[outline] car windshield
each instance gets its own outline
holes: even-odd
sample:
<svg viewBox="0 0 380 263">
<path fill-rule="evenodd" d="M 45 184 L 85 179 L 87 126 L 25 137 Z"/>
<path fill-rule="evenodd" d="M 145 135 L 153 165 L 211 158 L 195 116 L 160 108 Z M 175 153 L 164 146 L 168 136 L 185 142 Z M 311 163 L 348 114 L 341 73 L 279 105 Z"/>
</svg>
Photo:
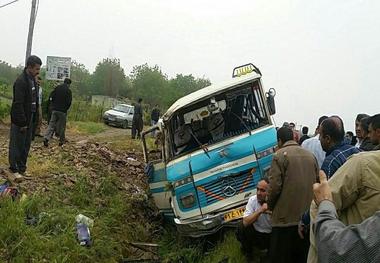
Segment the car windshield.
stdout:
<svg viewBox="0 0 380 263">
<path fill-rule="evenodd" d="M 118 105 L 114 107 L 113 110 L 121 112 L 127 113 L 129 112 L 131 107 L 129 106 L 122 105 Z"/>
<path fill-rule="evenodd" d="M 270 121 L 266 111 L 259 81 L 255 81 L 242 86 L 208 98 L 195 104 L 182 109 L 171 118 L 169 122 L 170 138 L 172 146 L 169 155 L 173 158 L 201 148 L 200 145 L 207 146 L 234 136 L 252 131 L 270 123 Z"/>
</svg>

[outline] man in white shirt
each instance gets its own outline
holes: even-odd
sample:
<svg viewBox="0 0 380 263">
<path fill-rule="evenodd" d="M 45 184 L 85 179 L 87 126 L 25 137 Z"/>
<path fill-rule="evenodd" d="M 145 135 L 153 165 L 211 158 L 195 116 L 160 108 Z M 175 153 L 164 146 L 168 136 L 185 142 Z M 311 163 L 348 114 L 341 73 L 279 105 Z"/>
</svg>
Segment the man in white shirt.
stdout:
<svg viewBox="0 0 380 263">
<path fill-rule="evenodd" d="M 246 206 L 246 209 L 244 213 L 242 223 L 239 227 L 236 234 L 238 239 L 241 243 L 243 252 L 245 253 L 247 257 L 252 257 L 253 247 L 257 247 L 260 249 L 268 249 L 270 244 L 270 235 L 272 231 L 271 221 L 270 216 L 267 212 L 268 208 L 266 202 L 267 191 L 269 182 L 267 178 L 263 178 L 258 182 L 257 187 L 257 195 L 251 196 Z"/>
<path fill-rule="evenodd" d="M 313 137 L 304 141 L 303 142 L 301 146 L 303 148 L 311 152 L 316 157 L 318 164 L 318 165 L 320 169 L 322 165 L 325 158 L 325 152 L 324 152 L 320 143 L 319 136 L 319 131 L 320 125 L 324 120 L 328 118 L 327 116 L 321 116 L 318 121 L 318 125 L 316 129 L 316 135 Z"/>
</svg>

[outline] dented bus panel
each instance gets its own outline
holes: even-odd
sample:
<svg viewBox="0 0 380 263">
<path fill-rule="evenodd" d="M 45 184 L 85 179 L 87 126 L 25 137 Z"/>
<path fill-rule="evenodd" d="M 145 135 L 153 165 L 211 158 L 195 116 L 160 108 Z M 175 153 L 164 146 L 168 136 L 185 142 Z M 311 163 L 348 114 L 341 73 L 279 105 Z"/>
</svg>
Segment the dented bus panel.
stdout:
<svg viewBox="0 0 380 263">
<path fill-rule="evenodd" d="M 256 192 L 256 185 L 269 169 L 277 142 L 275 128 L 272 122 L 271 116 L 275 111 L 273 90 L 265 93 L 261 83 L 261 72 L 255 67 L 244 65 L 249 72 L 244 74 L 244 69 L 233 70 L 239 76 L 225 83 L 204 88 L 179 99 L 170 107 L 156 126 L 143 133 L 144 156 L 147 164 L 146 171 L 149 177 L 150 190 L 157 206 L 164 216 L 174 221 L 179 232 L 183 234 L 196 237 L 213 233 L 224 226 L 236 223 L 242 216 L 249 197 Z M 157 130 L 155 151 L 148 151 L 146 139 L 153 130 Z"/>
</svg>

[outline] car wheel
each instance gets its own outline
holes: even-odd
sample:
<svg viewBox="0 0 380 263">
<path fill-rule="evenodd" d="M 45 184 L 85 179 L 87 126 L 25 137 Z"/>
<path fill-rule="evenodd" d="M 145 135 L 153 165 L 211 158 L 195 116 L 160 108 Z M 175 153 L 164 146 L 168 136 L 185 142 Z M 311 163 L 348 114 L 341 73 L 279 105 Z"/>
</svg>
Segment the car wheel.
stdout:
<svg viewBox="0 0 380 263">
<path fill-rule="evenodd" d="M 127 129 L 128 127 L 128 121 L 127 120 L 123 123 L 122 127 L 123 129 Z"/>
</svg>

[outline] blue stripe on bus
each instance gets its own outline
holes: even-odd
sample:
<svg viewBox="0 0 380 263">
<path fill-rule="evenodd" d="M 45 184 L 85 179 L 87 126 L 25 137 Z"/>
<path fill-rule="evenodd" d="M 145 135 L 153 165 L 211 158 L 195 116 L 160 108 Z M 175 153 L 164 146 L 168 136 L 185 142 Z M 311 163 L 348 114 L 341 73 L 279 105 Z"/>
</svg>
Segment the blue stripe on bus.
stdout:
<svg viewBox="0 0 380 263">
<path fill-rule="evenodd" d="M 190 174 L 189 167 L 189 163 L 191 159 L 192 170 L 194 175 L 211 169 L 214 167 L 227 163 L 239 160 L 247 156 L 254 155 L 255 151 L 258 152 L 275 146 L 277 142 L 275 140 L 276 136 L 276 132 L 274 128 L 272 128 L 234 142 L 231 144 L 208 152 L 210 160 L 205 153 L 200 153 L 195 156 L 174 164 L 167 167 L 167 180 L 173 182 L 188 177 Z M 227 153 L 227 157 L 220 157 L 219 151 L 224 148 Z M 254 152 L 253 146 L 255 146 L 255 150 Z"/>
</svg>

